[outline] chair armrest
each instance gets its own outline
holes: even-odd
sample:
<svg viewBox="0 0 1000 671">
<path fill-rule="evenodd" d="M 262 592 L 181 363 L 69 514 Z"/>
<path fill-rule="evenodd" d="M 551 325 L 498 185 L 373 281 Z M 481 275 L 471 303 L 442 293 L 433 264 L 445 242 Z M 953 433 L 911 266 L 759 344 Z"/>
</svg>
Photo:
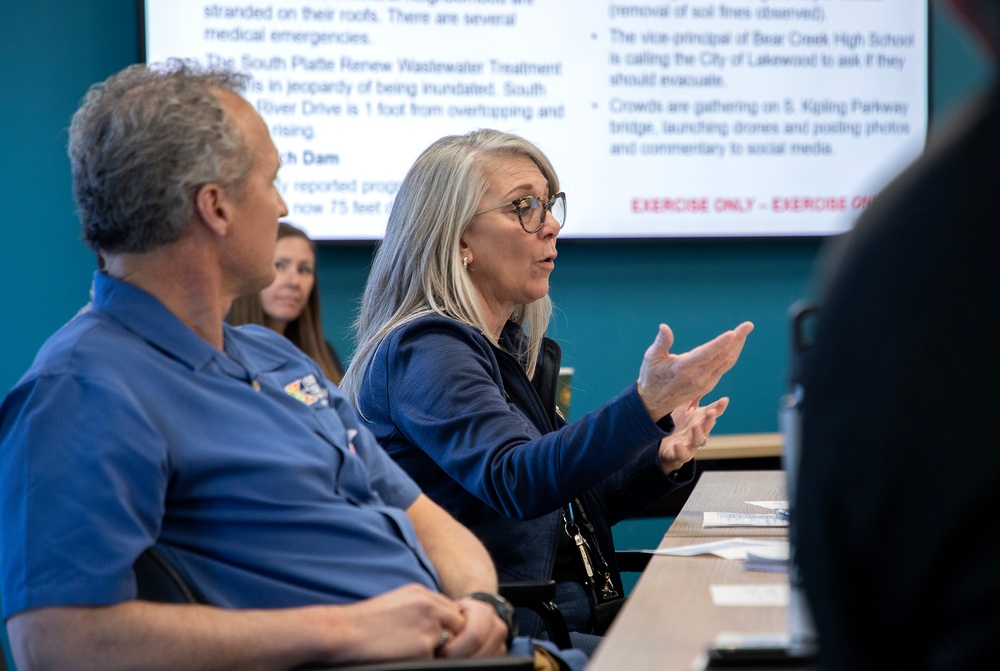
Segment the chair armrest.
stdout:
<svg viewBox="0 0 1000 671">
<path fill-rule="evenodd" d="M 560 649 L 566 649 L 572 647 L 567 625 L 558 607 L 554 602 L 556 586 L 555 580 L 533 581 L 501 583 L 498 592 L 516 607 L 529 609 L 538 615 L 542 620 L 550 640 Z"/>
<path fill-rule="evenodd" d="M 546 580 L 542 581 L 526 581 L 502 583 L 499 587 L 499 594 L 516 606 L 524 606 L 541 601 L 550 601 L 555 598 L 556 590 L 556 584 L 554 580 Z"/>
</svg>

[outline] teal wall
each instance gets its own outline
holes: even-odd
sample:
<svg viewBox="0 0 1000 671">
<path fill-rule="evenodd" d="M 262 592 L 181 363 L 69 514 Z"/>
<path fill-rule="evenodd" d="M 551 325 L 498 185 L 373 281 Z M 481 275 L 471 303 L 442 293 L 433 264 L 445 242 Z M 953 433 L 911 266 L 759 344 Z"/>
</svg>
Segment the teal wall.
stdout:
<svg viewBox="0 0 1000 671">
<path fill-rule="evenodd" d="M 734 398 L 718 432 L 776 431 L 776 403 L 784 390 L 787 349 L 786 311 L 790 304 L 807 292 L 820 243 L 816 240 L 752 241 L 562 242 L 551 291 L 557 310 L 550 333 L 563 344 L 566 364 L 576 368 L 571 417 L 579 417 L 634 381 L 640 359 L 661 320 L 675 328 L 678 349 L 687 349 L 746 318 L 758 325 L 737 367 L 725 378 L 718 391 Z M 6 393 L 30 363 L 43 340 L 86 302 L 94 258 L 79 241 L 65 150 L 69 118 L 89 85 L 137 59 L 135 0 L 0 2 L 0 6 L 0 193 L 7 210 L 2 232 L 0 277 L 0 394 Z M 319 262 L 327 333 L 343 355 L 351 354 L 349 327 L 367 271 L 372 245 L 324 245 Z M 933 107 L 935 121 L 947 116 L 970 91 L 982 85 L 988 73 L 951 22 L 935 14 L 933 22 Z"/>
</svg>

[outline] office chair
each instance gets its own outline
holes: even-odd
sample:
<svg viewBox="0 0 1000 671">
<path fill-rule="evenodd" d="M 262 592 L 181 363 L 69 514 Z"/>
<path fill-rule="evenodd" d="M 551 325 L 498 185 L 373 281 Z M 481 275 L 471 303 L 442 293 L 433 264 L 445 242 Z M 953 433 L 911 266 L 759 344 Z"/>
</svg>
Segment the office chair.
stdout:
<svg viewBox="0 0 1000 671">
<path fill-rule="evenodd" d="M 530 610 L 540 617 L 550 640 L 561 649 L 572 647 L 567 625 L 558 607 L 554 602 L 556 583 L 552 580 L 530 582 L 501 583 L 498 591 L 516 607 Z M 615 557 L 620 572 L 632 572 L 641 573 L 646 567 L 652 555 L 650 553 L 636 550 L 615 551 Z"/>
<path fill-rule="evenodd" d="M 347 666 L 309 665 L 298 667 L 295 671 L 516 671 L 534 671 L 533 657 L 508 655 L 503 657 L 464 659 L 440 659 L 352 664 Z M 196 589 L 187 583 L 171 564 L 153 548 L 149 548 L 135 562 L 134 567 L 138 588 L 138 599 L 163 603 L 204 603 Z"/>
<path fill-rule="evenodd" d="M 556 587 L 556 582 L 553 580 L 500 583 L 498 592 L 517 608 L 527 609 L 535 613 L 541 620 L 551 642 L 561 649 L 566 649 L 572 647 L 567 625 L 558 607 L 554 602 Z"/>
</svg>

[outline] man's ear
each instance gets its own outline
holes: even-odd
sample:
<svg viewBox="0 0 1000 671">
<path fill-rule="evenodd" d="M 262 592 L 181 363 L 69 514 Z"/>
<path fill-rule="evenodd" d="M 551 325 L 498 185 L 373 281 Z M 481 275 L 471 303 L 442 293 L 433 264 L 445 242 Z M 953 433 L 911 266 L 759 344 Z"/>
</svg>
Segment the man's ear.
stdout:
<svg viewBox="0 0 1000 671">
<path fill-rule="evenodd" d="M 195 195 L 195 206 L 200 219 L 214 234 L 220 237 L 226 237 L 233 219 L 232 202 L 225 190 L 219 185 L 215 183 L 209 183 L 202 186 Z"/>
</svg>

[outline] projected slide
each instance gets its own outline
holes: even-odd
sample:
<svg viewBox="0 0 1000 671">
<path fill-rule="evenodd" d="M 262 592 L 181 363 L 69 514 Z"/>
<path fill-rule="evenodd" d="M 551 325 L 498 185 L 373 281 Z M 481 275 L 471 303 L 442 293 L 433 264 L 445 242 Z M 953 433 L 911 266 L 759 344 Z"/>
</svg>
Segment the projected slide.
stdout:
<svg viewBox="0 0 1000 671">
<path fill-rule="evenodd" d="M 539 145 L 553 161 L 567 196 L 568 220 L 562 236 L 590 238 L 826 235 L 847 230 L 885 183 L 922 151 L 928 124 L 928 8 L 925 0 L 669 0 L 623 3 L 588 0 L 257 0 L 246 2 L 207 2 L 203 0 L 147 0 L 145 11 L 147 62 L 179 57 L 240 70 L 254 76 L 247 97 L 267 121 L 283 162 L 279 180 L 293 220 L 319 239 L 376 239 L 381 236 L 399 182 L 416 156 L 436 138 L 487 126 L 520 134 Z"/>
</svg>

